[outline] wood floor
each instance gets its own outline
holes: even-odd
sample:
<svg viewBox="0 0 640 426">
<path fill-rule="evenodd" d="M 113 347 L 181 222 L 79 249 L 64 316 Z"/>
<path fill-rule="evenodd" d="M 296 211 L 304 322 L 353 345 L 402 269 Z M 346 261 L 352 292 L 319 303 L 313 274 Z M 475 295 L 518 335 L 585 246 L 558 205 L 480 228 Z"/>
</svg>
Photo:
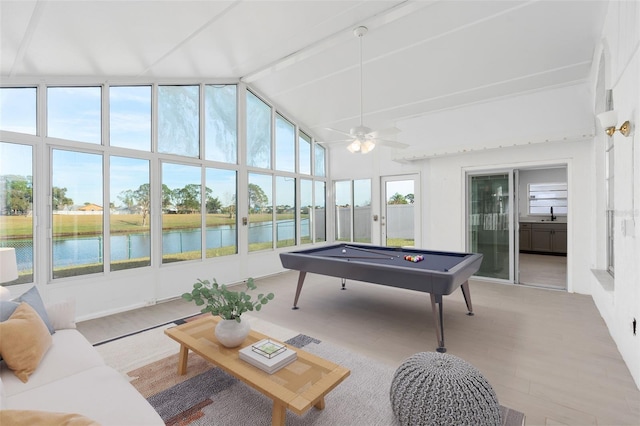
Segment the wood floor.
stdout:
<svg viewBox="0 0 640 426">
<path fill-rule="evenodd" d="M 562 290 L 566 290 L 567 286 L 567 260 L 566 256 L 560 256 L 539 254 L 519 253 L 520 283 L 523 284 Z"/>
<path fill-rule="evenodd" d="M 449 353 L 465 359 L 479 369 L 493 386 L 501 404 L 526 413 L 526 425 L 640 425 L 640 393 L 613 342 L 591 297 L 544 289 L 471 280 L 470 287 L 475 316 L 468 316 L 460 290 L 444 298 L 445 343 Z M 435 350 L 436 341 L 428 294 L 351 281 L 347 281 L 347 291 L 340 291 L 340 279 L 308 274 L 299 302 L 300 310 L 291 310 L 298 273 L 289 272 L 256 281 L 260 292 L 275 292 L 276 298 L 254 315 L 283 327 L 349 348 L 395 366 L 414 353 Z M 149 327 L 197 312 L 195 306 L 181 300 L 175 300 L 139 310 L 79 323 L 78 329 L 95 342 Z"/>
</svg>

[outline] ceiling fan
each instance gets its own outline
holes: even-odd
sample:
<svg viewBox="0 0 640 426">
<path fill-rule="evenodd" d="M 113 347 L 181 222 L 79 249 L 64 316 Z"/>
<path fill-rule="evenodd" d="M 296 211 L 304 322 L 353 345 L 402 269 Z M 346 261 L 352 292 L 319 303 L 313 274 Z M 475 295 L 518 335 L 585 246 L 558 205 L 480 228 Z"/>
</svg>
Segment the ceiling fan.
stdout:
<svg viewBox="0 0 640 426">
<path fill-rule="evenodd" d="M 354 35 L 359 38 L 360 50 L 360 122 L 359 126 L 351 128 L 348 133 L 337 129 L 327 128 L 326 129 L 350 137 L 346 139 L 324 142 L 324 144 L 343 143 L 349 142 L 347 149 L 353 153 L 359 152 L 365 154 L 373 150 L 376 145 L 381 145 L 399 148 L 405 148 L 409 145 L 392 140 L 384 139 L 385 136 L 393 136 L 401 131 L 395 127 L 374 131 L 370 128 L 363 125 L 363 100 L 362 57 L 362 37 L 368 32 L 368 28 L 364 26 L 358 26 L 353 31 Z"/>
</svg>

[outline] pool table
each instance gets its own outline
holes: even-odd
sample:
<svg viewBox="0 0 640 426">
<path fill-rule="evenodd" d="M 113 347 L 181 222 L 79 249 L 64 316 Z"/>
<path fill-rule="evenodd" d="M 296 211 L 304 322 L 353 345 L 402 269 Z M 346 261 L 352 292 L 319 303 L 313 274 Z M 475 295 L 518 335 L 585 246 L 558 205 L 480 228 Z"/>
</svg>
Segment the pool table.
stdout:
<svg viewBox="0 0 640 426">
<path fill-rule="evenodd" d="M 279 254 L 284 268 L 300 271 L 298 280 L 293 309 L 298 309 L 297 304 L 307 272 L 342 278 L 342 289 L 345 289 L 346 279 L 350 279 L 423 292 L 430 294 L 433 318 L 435 323 L 438 352 L 445 352 L 443 319 L 442 296 L 451 294 L 459 285 L 465 300 L 469 315 L 473 315 L 468 279 L 479 270 L 482 260 L 483 254 L 433 251 L 408 248 L 399 248 L 347 243 L 331 245 Z M 407 261 L 406 256 L 414 258 Z M 417 261 L 419 255 L 423 258 Z"/>
</svg>

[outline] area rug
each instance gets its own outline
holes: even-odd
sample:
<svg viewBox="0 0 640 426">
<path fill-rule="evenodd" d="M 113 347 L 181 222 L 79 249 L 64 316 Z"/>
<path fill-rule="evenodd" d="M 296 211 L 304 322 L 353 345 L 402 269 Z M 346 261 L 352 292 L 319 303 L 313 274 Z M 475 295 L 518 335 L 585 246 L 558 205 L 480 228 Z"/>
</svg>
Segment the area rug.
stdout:
<svg viewBox="0 0 640 426">
<path fill-rule="evenodd" d="M 158 412 L 167 425 L 214 426 L 271 425 L 272 401 L 221 370 L 214 367 L 195 354 L 190 352 L 187 375 L 177 376 L 178 345 L 164 335 L 164 329 L 175 324 L 171 324 L 103 344 L 97 347 L 109 365 L 121 371 Z M 389 398 L 389 388 L 395 369 L 388 365 L 329 343 L 284 329 L 263 324 L 252 324 L 253 328 L 295 346 L 349 368 L 352 374 L 325 397 L 326 406 L 324 410 L 311 409 L 302 416 L 287 412 L 286 424 L 292 426 L 315 425 L 384 426 L 397 424 L 393 415 Z M 501 406 L 504 426 L 522 426 L 524 414 Z M 263 331 L 265 327 L 269 329 L 269 333 Z"/>
</svg>

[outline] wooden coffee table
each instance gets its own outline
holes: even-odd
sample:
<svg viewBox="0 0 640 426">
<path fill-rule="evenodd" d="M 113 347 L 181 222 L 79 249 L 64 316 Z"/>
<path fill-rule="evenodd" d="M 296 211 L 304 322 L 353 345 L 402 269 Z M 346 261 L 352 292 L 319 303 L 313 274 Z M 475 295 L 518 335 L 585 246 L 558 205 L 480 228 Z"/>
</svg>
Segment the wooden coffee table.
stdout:
<svg viewBox="0 0 640 426">
<path fill-rule="evenodd" d="M 165 334 L 180 344 L 180 353 L 178 365 L 178 375 L 186 374 L 189 349 L 205 359 L 273 400 L 272 425 L 285 425 L 287 408 L 300 416 L 313 406 L 321 410 L 325 407 L 324 396 L 351 374 L 348 369 L 297 348 L 287 345 L 297 352 L 297 360 L 271 375 L 238 358 L 239 350 L 268 337 L 268 336 L 252 330 L 243 344 L 236 348 L 226 348 L 217 341 L 213 330 L 220 318 L 212 316 L 208 316 L 165 330 Z"/>
</svg>

